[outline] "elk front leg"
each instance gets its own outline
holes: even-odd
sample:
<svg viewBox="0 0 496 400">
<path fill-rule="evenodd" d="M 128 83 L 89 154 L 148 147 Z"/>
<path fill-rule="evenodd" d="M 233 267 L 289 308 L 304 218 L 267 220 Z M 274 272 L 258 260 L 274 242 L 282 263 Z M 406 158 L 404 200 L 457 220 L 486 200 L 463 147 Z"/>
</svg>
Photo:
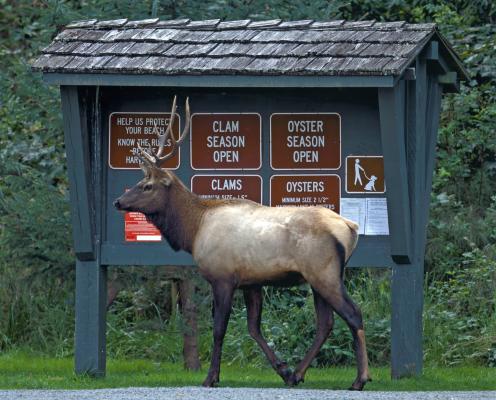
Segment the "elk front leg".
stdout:
<svg viewBox="0 0 496 400">
<path fill-rule="evenodd" d="M 214 341 L 213 345 L 211 365 L 207 376 L 203 384 L 204 387 L 212 387 L 219 382 L 220 367 L 222 347 L 223 340 L 225 335 L 231 310 L 233 293 L 234 293 L 234 284 L 223 282 L 210 282 L 213 290 L 214 306 L 214 320 L 213 337 Z"/>
<path fill-rule="evenodd" d="M 312 345 L 303 359 L 296 368 L 294 373 L 291 378 L 290 384 L 294 386 L 301 382 L 303 382 L 306 371 L 328 337 L 332 329 L 334 320 L 333 319 L 333 312 L 331 307 L 321 295 L 312 288 L 313 292 L 316 315 L 316 335 Z"/>
<path fill-rule="evenodd" d="M 255 286 L 243 290 L 245 302 L 247 309 L 247 321 L 249 334 L 256 341 L 263 351 L 273 368 L 282 378 L 286 384 L 290 385 L 290 379 L 292 374 L 286 363 L 279 360 L 271 348 L 270 348 L 262 334 L 260 328 L 262 309 L 262 292 L 260 286 Z"/>
</svg>

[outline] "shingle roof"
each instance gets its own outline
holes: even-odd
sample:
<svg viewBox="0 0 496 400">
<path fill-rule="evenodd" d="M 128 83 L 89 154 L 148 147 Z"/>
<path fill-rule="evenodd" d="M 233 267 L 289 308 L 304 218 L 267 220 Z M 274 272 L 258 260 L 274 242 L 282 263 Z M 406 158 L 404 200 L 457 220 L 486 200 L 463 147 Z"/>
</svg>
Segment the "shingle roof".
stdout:
<svg viewBox="0 0 496 400">
<path fill-rule="evenodd" d="M 316 22 L 312 20 L 290 21 L 284 22 L 280 20 L 260 21 L 243 20 L 235 21 L 206 20 L 202 21 L 191 21 L 187 19 L 161 21 L 155 18 L 139 21 L 130 21 L 123 19 L 108 21 L 89 20 L 73 22 L 60 32 L 33 65 L 33 69 L 45 72 L 74 73 L 114 73 L 173 75 L 182 74 L 307 75 L 400 75 L 434 34 L 436 30 L 435 24 L 408 24 L 404 22 L 386 22 L 364 21 L 353 22 L 337 21 Z"/>
</svg>

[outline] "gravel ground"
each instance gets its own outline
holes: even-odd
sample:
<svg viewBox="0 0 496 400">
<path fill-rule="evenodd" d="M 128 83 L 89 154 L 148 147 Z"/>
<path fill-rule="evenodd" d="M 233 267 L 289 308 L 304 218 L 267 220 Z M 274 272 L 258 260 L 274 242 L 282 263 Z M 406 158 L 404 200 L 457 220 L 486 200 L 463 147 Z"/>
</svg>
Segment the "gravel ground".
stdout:
<svg viewBox="0 0 496 400">
<path fill-rule="evenodd" d="M 242 400 L 246 399 L 265 400 L 395 400 L 496 400 L 496 391 L 475 392 L 477 391 L 457 392 L 360 392 L 321 390 L 281 389 L 227 388 L 208 389 L 195 387 L 182 387 L 180 388 L 131 388 L 84 390 L 14 390 L 0 391 L 0 399 L 16 400 L 21 399 L 52 400 L 135 400 L 139 399 L 156 400 Z"/>
</svg>

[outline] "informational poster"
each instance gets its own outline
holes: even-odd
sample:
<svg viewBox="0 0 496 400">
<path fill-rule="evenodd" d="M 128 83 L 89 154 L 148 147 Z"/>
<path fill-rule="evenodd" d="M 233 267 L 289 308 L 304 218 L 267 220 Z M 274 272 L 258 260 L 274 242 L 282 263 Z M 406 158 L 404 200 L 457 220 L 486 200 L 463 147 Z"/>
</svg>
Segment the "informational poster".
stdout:
<svg viewBox="0 0 496 400">
<path fill-rule="evenodd" d="M 365 234 L 366 210 L 366 203 L 364 198 L 341 198 L 341 206 L 340 215 L 355 222 L 359 225 L 359 234 Z"/>
<path fill-rule="evenodd" d="M 340 115 L 336 113 L 276 113 L 271 115 L 271 124 L 270 128 L 271 140 L 271 165 L 274 170 L 295 169 L 339 169 L 341 164 L 341 124 Z"/>
<path fill-rule="evenodd" d="M 152 242 L 161 241 L 162 237 L 160 232 L 154 225 L 147 221 L 145 215 L 141 213 L 137 212 L 125 212 L 125 242 Z"/>
<path fill-rule="evenodd" d="M 249 170 L 255 170 L 261 168 L 261 118 L 259 114 L 253 113 L 218 113 L 204 114 L 198 113 L 191 116 L 191 165 L 193 169 L 201 170 L 212 169 L 225 169 L 234 170 L 238 169 Z"/>
<path fill-rule="evenodd" d="M 270 206 L 311 206 L 320 205 L 339 213 L 340 207 L 340 177 L 337 175 L 272 175 L 270 183 Z"/>
<path fill-rule="evenodd" d="M 262 204 L 262 178 L 257 175 L 194 175 L 191 180 L 191 191 L 205 199 L 221 199 L 225 200 L 236 199 L 247 199 Z"/>
<path fill-rule="evenodd" d="M 341 198 L 341 215 L 359 224 L 359 234 L 370 235 L 389 235 L 389 230 L 387 210 L 387 198 Z"/>
<path fill-rule="evenodd" d="M 366 198 L 366 214 L 365 235 L 389 235 L 389 230 L 387 208 L 387 202 L 386 198 Z"/>
<path fill-rule="evenodd" d="M 363 156 L 354 155 L 346 157 L 346 193 L 384 194 L 385 192 L 384 161 L 382 156 Z"/>
<path fill-rule="evenodd" d="M 139 169 L 140 162 L 138 144 L 143 148 L 148 149 L 150 145 L 155 151 L 158 146 L 158 134 L 162 135 L 165 133 L 170 121 L 170 113 L 141 113 L 113 112 L 109 118 L 109 166 L 114 169 Z M 180 150 L 174 156 L 167 160 L 162 164 L 162 168 L 177 169 L 180 163 Z M 173 137 L 178 139 L 180 128 L 180 116 L 176 114 L 172 130 Z M 173 144 L 169 137 L 164 147 L 164 155 L 168 152 Z"/>
</svg>

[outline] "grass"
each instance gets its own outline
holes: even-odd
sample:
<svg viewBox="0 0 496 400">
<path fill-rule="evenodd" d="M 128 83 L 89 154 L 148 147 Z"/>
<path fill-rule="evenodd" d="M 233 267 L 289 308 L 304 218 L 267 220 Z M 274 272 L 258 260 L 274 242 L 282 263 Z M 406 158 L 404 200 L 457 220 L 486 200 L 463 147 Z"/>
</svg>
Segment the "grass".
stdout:
<svg viewBox="0 0 496 400">
<path fill-rule="evenodd" d="M 0 389 L 84 389 L 130 387 L 185 386 L 196 386 L 200 385 L 206 373 L 205 368 L 199 372 L 184 371 L 181 364 L 161 363 L 144 360 L 109 360 L 107 364 L 107 377 L 98 379 L 87 376 L 76 376 L 73 372 L 73 359 L 48 358 L 16 353 L 10 353 L 0 356 Z M 496 390 L 496 369 L 475 367 L 455 367 L 451 368 L 425 368 L 423 376 L 416 378 L 408 378 L 391 381 L 389 368 L 372 368 L 371 373 L 374 381 L 367 385 L 366 390 L 384 391 L 465 390 Z M 222 364 L 221 387 L 284 387 L 283 383 L 273 371 L 267 368 L 257 368 Z M 315 389 L 346 389 L 352 382 L 356 372 L 354 368 L 340 368 L 310 369 L 307 374 L 305 383 L 301 384 L 298 388 Z"/>
</svg>

